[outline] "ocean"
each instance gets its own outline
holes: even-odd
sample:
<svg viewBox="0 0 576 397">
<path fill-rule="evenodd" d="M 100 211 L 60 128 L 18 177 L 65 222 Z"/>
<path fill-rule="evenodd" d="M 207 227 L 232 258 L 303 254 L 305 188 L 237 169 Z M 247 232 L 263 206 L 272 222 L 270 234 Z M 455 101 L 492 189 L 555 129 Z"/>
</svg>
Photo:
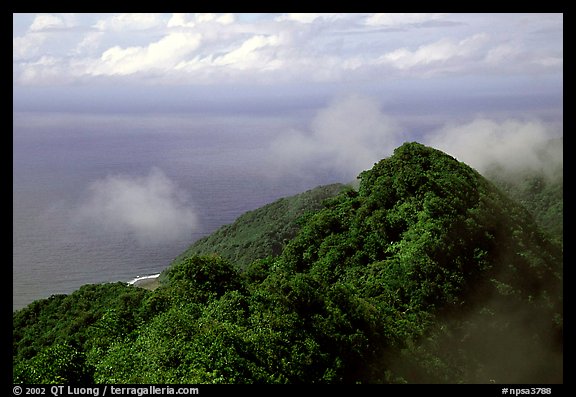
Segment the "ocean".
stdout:
<svg viewBox="0 0 576 397">
<path fill-rule="evenodd" d="M 22 308 L 35 300 L 57 294 L 70 293 L 87 283 L 128 282 L 135 278 L 159 273 L 192 242 L 235 220 L 241 214 L 283 197 L 301 192 L 319 185 L 342 181 L 339 176 L 325 172 L 298 174 L 275 168 L 268 154 L 271 143 L 288 129 L 300 128 L 305 119 L 286 116 L 197 114 L 69 114 L 65 113 L 15 112 L 13 116 L 13 311 Z"/>
</svg>

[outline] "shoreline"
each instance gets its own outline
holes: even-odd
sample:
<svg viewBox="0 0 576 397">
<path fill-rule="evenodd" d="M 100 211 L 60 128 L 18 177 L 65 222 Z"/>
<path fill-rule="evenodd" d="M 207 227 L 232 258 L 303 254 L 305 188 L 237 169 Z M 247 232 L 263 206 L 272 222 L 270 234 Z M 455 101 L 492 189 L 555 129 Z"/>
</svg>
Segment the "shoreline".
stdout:
<svg viewBox="0 0 576 397">
<path fill-rule="evenodd" d="M 139 276 L 127 282 L 127 284 L 146 289 L 152 290 L 156 289 L 159 285 L 159 279 L 160 273 L 151 275 L 143 276 Z"/>
</svg>

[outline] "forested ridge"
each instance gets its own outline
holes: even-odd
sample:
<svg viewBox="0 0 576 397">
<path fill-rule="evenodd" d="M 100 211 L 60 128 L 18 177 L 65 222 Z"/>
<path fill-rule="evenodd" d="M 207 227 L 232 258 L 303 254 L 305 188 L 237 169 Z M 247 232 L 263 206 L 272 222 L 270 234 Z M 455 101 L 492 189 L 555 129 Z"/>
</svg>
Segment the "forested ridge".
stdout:
<svg viewBox="0 0 576 397">
<path fill-rule="evenodd" d="M 121 283 L 84 286 L 72 294 L 40 300 L 13 314 L 13 377 L 15 383 L 95 382 L 100 383 L 557 383 L 563 381 L 563 356 L 562 247 L 557 228 L 542 229 L 533 214 L 473 169 L 438 150 L 416 143 L 406 143 L 359 176 L 359 189 L 338 185 L 300 197 L 310 201 L 302 207 L 281 201 L 259 213 L 247 214 L 240 224 L 257 232 L 237 231 L 232 224 L 205 240 L 213 244 L 193 246 L 163 272 L 159 287 L 151 291 Z M 284 212 L 280 222 L 288 227 L 267 230 L 263 227 L 274 218 L 274 207 Z M 254 241 L 266 240 L 263 251 Z M 240 252 L 243 246 L 254 259 Z"/>
<path fill-rule="evenodd" d="M 175 262 L 192 255 L 203 255 L 217 253 L 229 260 L 238 268 L 243 269 L 256 259 L 261 259 L 271 256 L 276 256 L 281 253 L 284 245 L 295 236 L 308 215 L 322 208 L 324 200 L 336 195 L 346 187 L 342 184 L 330 184 L 332 185 L 320 186 L 288 198 L 282 198 L 255 210 L 247 212 L 239 217 L 235 222 L 229 225 L 225 225 L 210 235 L 199 240 L 192 244 L 183 254 L 176 258 Z"/>
<path fill-rule="evenodd" d="M 500 167 L 495 167 L 486 171 L 486 177 L 504 192 L 517 202 L 525 207 L 534 217 L 539 226 L 561 245 L 563 236 L 563 163 L 562 158 L 554 158 L 562 152 L 563 138 L 556 138 L 548 141 L 538 152 L 540 162 L 543 166 L 541 170 L 526 169 L 508 171 Z"/>
</svg>

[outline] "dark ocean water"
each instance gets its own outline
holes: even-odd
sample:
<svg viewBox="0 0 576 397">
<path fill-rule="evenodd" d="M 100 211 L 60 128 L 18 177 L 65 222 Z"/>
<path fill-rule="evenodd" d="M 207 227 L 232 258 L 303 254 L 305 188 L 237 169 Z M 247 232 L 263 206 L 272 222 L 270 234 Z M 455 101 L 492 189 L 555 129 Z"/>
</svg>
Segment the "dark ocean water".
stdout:
<svg viewBox="0 0 576 397">
<path fill-rule="evenodd" d="M 294 127 L 294 119 L 279 117 L 231 117 L 191 115 L 89 115 L 42 113 L 14 113 L 13 141 L 13 310 L 22 308 L 34 300 L 61 293 L 70 293 L 84 284 L 131 280 L 139 276 L 159 273 L 192 242 L 231 222 L 244 212 L 254 209 L 281 197 L 298 193 L 321 184 L 343 181 L 337 177 L 325 174 L 294 175 L 274 169 L 266 155 L 270 144 L 281 132 Z M 162 232 L 143 241 L 131 229 L 109 228 L 77 221 L 80 208 L 90 200 L 92 183 L 114 176 L 122 176 L 124 182 L 145 177 L 158 169 L 183 198 L 179 202 L 196 215 L 196 223 L 167 239 L 162 237 Z"/>
</svg>

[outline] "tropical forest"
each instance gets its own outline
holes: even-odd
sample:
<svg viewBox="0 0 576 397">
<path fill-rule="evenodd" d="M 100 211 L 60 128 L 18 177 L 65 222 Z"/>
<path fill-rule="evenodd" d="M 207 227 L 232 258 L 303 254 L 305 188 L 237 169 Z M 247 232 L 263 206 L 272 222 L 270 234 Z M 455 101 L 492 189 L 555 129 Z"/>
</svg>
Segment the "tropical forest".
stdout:
<svg viewBox="0 0 576 397">
<path fill-rule="evenodd" d="M 147 287 L 120 282 L 84 285 L 73 293 L 55 295 L 36 301 L 13 313 L 12 361 L 14 383 L 49 384 L 79 383 L 220 384 L 563 383 L 563 203 L 562 168 L 551 176 L 522 171 L 510 176 L 495 169 L 484 175 L 440 150 L 413 141 L 397 147 L 393 153 L 359 174 L 356 181 L 317 187 L 249 212 L 189 246 Z"/>
</svg>

